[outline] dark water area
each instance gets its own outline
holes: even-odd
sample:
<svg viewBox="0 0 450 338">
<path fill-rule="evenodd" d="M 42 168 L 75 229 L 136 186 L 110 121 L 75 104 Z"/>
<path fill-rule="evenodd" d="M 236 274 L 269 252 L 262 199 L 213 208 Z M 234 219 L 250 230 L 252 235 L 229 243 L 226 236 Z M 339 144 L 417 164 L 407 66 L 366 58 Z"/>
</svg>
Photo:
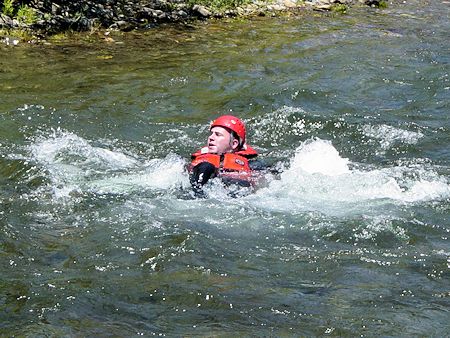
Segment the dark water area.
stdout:
<svg viewBox="0 0 450 338">
<path fill-rule="evenodd" d="M 0 46 L 0 336 L 9 336 L 327 336 L 448 336 L 450 331 L 450 117 L 450 47 L 448 40 L 450 5 L 447 1 L 411 1 L 382 10 L 360 8 L 343 15 L 322 14 L 295 17 L 213 22 L 183 28 L 169 27 L 142 32 L 112 33 L 112 40 L 85 36 L 41 46 Z M 219 180 L 206 187 L 206 198 L 194 198 L 186 169 L 190 154 L 206 143 L 209 122 L 221 112 L 239 115 L 247 124 L 249 143 L 261 153 L 261 157 L 282 174 L 267 174 L 265 184 L 255 191 L 241 191 L 235 199 Z"/>
</svg>

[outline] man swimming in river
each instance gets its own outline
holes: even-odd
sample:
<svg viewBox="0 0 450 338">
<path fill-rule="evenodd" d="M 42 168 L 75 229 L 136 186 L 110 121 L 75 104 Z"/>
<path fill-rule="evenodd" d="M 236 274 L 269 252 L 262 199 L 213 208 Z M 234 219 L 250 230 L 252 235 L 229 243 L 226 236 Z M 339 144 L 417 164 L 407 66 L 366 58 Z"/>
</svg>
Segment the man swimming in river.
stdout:
<svg viewBox="0 0 450 338">
<path fill-rule="evenodd" d="M 207 145 L 191 155 L 192 161 L 190 167 L 190 179 L 195 191 L 198 190 L 212 178 L 217 177 L 221 178 L 224 183 L 230 184 L 236 184 L 248 187 L 254 184 L 254 177 L 251 164 L 252 160 L 256 158 L 258 154 L 255 149 L 246 144 L 246 129 L 244 123 L 237 117 L 230 115 L 223 115 L 214 120 L 210 127 L 210 134 L 207 140 Z"/>
</svg>

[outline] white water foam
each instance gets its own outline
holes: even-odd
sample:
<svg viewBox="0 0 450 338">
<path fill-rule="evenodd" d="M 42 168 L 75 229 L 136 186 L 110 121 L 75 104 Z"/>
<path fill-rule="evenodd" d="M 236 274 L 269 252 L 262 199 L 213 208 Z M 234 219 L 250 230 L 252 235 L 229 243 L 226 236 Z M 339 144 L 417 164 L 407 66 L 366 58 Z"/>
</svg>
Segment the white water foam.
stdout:
<svg viewBox="0 0 450 338">
<path fill-rule="evenodd" d="M 311 174 L 317 173 L 329 176 L 335 176 L 349 173 L 348 165 L 349 161 L 348 159 L 340 157 L 339 153 L 329 142 L 323 141 L 308 141 L 300 146 L 297 150 L 290 167 L 293 169 L 300 169 L 298 170 L 288 170 L 282 174 L 282 179 L 289 180 L 292 174 L 297 175 L 298 171 L 305 172 Z"/>
<path fill-rule="evenodd" d="M 185 170 L 186 164 L 185 160 L 171 153 L 162 159 L 141 160 L 136 156 L 123 153 L 120 149 L 110 149 L 94 146 L 88 141 L 79 136 L 69 132 L 58 130 L 47 136 L 40 136 L 30 145 L 31 158 L 45 169 L 45 173 L 50 182 L 54 198 L 59 199 L 69 197 L 72 192 L 82 193 L 87 192 L 103 194 L 104 193 L 128 193 L 144 189 L 168 189 L 188 185 L 188 178 Z"/>
<path fill-rule="evenodd" d="M 68 162 L 87 166 L 92 165 L 98 169 L 119 168 L 129 168 L 134 166 L 138 163 L 135 159 L 120 152 L 112 151 L 108 149 L 93 146 L 86 140 L 72 133 L 56 130 L 50 136 L 38 138 L 35 143 L 31 146 L 31 151 L 34 158 L 42 163 L 52 164 Z"/>
<path fill-rule="evenodd" d="M 427 201 L 448 198 L 450 194 L 450 186 L 448 180 L 434 172 L 423 167 L 414 167 L 402 166 L 363 171 L 349 168 L 349 160 L 340 156 L 337 151 L 329 141 L 316 139 L 307 141 L 298 148 L 290 164 L 289 168 L 282 173 L 279 180 L 272 181 L 268 187 L 260 190 L 254 195 L 248 197 L 252 202 L 265 209 L 295 213 L 310 211 L 317 211 L 325 214 L 340 215 L 351 213 L 362 213 L 377 210 L 389 203 L 394 205 Z"/>
<path fill-rule="evenodd" d="M 387 168 L 364 170 L 351 169 L 352 163 L 347 159 L 342 157 L 329 141 L 315 139 L 304 142 L 296 151 L 287 169 L 282 172 L 279 179 L 269 180 L 269 185 L 242 199 L 241 203 L 266 210 L 287 212 L 295 214 L 312 211 L 332 215 L 359 214 L 380 209 L 388 204 L 394 205 L 444 199 L 450 197 L 450 186 L 448 180 L 424 165 L 406 166 L 396 166 Z M 152 190 L 190 189 L 186 168 L 186 160 L 177 155 L 170 154 L 163 158 L 144 160 L 133 154 L 126 154 L 119 149 L 110 149 L 94 146 L 88 141 L 74 134 L 62 131 L 58 131 L 49 136 L 38 138 L 30 147 L 32 159 L 44 168 L 52 189 L 55 199 L 70 198 L 71 192 L 106 194 L 124 194 Z M 234 204 L 233 199 L 226 198 L 226 193 L 216 187 L 207 195 L 214 200 L 230 200 L 230 207 Z M 220 190 L 215 195 L 214 190 Z"/>
<path fill-rule="evenodd" d="M 363 134 L 371 138 L 378 140 L 382 149 L 387 150 L 396 144 L 416 144 L 424 135 L 420 132 L 410 131 L 394 127 L 387 125 L 364 125 L 362 129 Z"/>
<path fill-rule="evenodd" d="M 106 177 L 89 183 L 89 190 L 98 193 L 128 193 L 143 190 L 165 190 L 177 188 L 187 188 L 189 185 L 189 180 L 186 171 L 186 161 L 177 155 L 171 154 L 162 159 L 153 159 L 147 162 L 141 167 L 137 173 L 126 174 L 122 174 L 111 177 Z"/>
</svg>

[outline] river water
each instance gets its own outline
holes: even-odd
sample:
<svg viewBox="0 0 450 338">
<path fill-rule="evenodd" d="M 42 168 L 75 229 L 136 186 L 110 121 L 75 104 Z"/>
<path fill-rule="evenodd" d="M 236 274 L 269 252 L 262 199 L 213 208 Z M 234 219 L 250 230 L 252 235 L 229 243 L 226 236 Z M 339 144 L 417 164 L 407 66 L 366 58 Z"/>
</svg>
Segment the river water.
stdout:
<svg viewBox="0 0 450 338">
<path fill-rule="evenodd" d="M 183 28 L 164 28 L 136 33 L 113 33 L 110 38 L 80 36 L 46 45 L 0 46 L 0 331 L 2 336 L 315 336 L 448 336 L 450 329 L 450 48 L 448 37 L 450 5 L 448 1 L 407 1 L 384 10 L 354 9 L 346 15 L 317 14 L 296 17 L 214 22 Z M 206 198 L 195 198 L 190 189 L 186 168 L 190 154 L 205 143 L 209 122 L 221 113 L 234 113 L 247 123 L 249 143 L 261 153 L 261 158 L 280 173 L 265 175 L 266 182 L 255 191 L 240 191 L 233 196 L 217 181 L 206 188 Z"/>
</svg>

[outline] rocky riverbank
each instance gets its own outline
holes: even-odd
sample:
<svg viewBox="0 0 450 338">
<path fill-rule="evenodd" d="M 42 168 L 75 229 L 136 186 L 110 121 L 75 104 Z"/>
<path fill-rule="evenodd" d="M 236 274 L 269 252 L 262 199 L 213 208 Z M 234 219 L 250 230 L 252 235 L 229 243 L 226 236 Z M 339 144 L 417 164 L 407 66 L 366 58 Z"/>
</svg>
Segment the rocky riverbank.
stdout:
<svg viewBox="0 0 450 338">
<path fill-rule="evenodd" d="M 383 0 L 274 0 L 267 1 L 255 0 L 230 0 L 231 6 L 205 6 L 204 3 L 211 4 L 215 1 L 195 0 L 87 0 L 76 1 L 58 0 L 54 1 L 46 0 L 38 0 L 24 1 L 19 4 L 18 0 L 3 0 L 3 12 L 0 15 L 0 29 L 9 31 L 14 30 L 23 30 L 44 36 L 67 31 L 89 31 L 95 29 L 115 29 L 125 31 L 136 29 L 145 29 L 154 27 L 162 23 L 185 23 L 195 20 L 240 16 L 256 16 L 275 15 L 288 11 L 292 12 L 305 10 L 336 11 L 345 11 L 350 7 L 359 5 L 381 7 L 385 6 L 387 2 Z M 27 16 L 19 15 L 20 6 L 27 10 Z M 5 5 L 11 5 L 9 10 L 5 10 Z"/>
</svg>

